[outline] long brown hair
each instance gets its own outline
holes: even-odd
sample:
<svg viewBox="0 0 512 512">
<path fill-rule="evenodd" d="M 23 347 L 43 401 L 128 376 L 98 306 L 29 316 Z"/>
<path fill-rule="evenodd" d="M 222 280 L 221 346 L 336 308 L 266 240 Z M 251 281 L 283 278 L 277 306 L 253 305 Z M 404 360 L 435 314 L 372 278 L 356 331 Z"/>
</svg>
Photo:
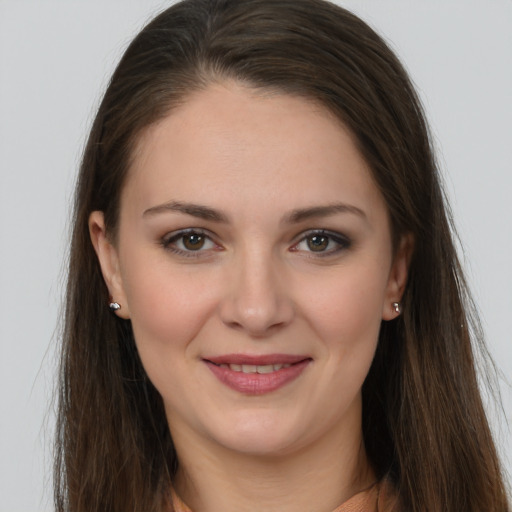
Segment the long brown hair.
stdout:
<svg viewBox="0 0 512 512">
<path fill-rule="evenodd" d="M 146 376 L 135 347 L 131 325 L 107 311 L 108 293 L 88 234 L 88 217 L 93 210 L 104 211 L 107 230 L 115 241 L 121 191 L 132 159 L 132 149 L 144 129 L 168 114 L 191 93 L 223 79 L 237 80 L 253 88 L 265 88 L 312 99 L 322 104 L 352 130 L 388 206 L 395 240 L 409 232 L 416 242 L 403 302 L 403 315 L 395 321 L 383 323 L 376 355 L 363 388 L 363 429 L 367 452 L 377 473 L 394 481 L 404 511 L 508 512 L 506 490 L 479 391 L 474 358 L 487 357 L 474 309 L 457 259 L 452 230 L 422 109 L 405 71 L 383 40 L 358 17 L 324 0 L 185 0 L 167 9 L 146 26 L 128 47 L 110 82 L 94 122 L 85 149 L 76 192 L 63 339 L 55 470 L 55 501 L 58 512 L 159 511 L 178 463 L 159 394 Z"/>
</svg>

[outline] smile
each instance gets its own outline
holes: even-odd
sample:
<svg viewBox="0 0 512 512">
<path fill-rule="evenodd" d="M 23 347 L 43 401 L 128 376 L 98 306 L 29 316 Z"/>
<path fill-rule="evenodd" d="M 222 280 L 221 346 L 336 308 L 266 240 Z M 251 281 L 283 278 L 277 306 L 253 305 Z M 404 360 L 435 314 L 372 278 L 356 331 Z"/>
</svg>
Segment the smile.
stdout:
<svg viewBox="0 0 512 512">
<path fill-rule="evenodd" d="M 306 369 L 312 361 L 311 357 L 303 356 L 277 355 L 261 356 L 231 355 L 205 359 L 203 360 L 213 374 L 221 383 L 238 392 L 249 395 L 259 395 L 278 390 L 298 378 Z"/>
<path fill-rule="evenodd" d="M 227 364 L 221 364 L 220 367 L 223 368 L 228 368 L 233 371 L 238 372 L 242 372 L 248 374 L 252 374 L 256 373 L 261 374 L 266 374 L 274 372 L 282 369 L 283 368 L 287 368 L 291 366 L 291 364 L 287 364 L 251 365 Z"/>
</svg>

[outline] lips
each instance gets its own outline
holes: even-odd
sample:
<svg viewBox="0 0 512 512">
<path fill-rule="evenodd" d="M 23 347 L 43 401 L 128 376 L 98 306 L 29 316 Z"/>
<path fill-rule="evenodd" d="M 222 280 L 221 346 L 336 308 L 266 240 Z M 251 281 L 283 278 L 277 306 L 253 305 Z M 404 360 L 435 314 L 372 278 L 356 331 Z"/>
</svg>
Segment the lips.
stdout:
<svg viewBox="0 0 512 512">
<path fill-rule="evenodd" d="M 242 365 L 236 364 L 220 364 L 219 366 L 223 368 L 228 368 L 233 371 L 238 372 L 242 372 L 247 374 L 252 373 L 265 374 L 280 370 L 280 369 L 290 367 L 290 364 L 279 364 L 257 365 L 252 365 L 246 364 Z"/>
<path fill-rule="evenodd" d="M 261 355 L 231 354 L 224 355 L 205 358 L 208 361 L 218 365 L 224 364 L 253 365 L 260 366 L 258 365 L 282 364 L 295 364 L 306 359 L 310 359 L 310 357 L 306 355 L 276 354 Z"/>
<path fill-rule="evenodd" d="M 255 356 L 239 354 L 231 354 L 222 356 L 210 357 L 203 360 L 215 376 L 225 385 L 241 393 L 253 395 L 259 395 L 275 391 L 299 377 L 312 361 L 309 356 L 282 354 L 275 354 L 260 356 Z"/>
</svg>

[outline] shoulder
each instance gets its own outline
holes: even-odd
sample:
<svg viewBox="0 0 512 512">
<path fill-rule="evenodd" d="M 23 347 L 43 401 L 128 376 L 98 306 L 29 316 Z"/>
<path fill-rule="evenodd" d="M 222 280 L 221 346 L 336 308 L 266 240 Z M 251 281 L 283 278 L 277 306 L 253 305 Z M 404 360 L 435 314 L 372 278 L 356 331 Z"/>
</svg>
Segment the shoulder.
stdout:
<svg viewBox="0 0 512 512">
<path fill-rule="evenodd" d="M 377 512 L 404 512 L 400 505 L 399 500 L 398 493 L 395 486 L 392 481 L 386 478 L 379 482 L 378 486 L 377 509 L 376 507 Z"/>
</svg>

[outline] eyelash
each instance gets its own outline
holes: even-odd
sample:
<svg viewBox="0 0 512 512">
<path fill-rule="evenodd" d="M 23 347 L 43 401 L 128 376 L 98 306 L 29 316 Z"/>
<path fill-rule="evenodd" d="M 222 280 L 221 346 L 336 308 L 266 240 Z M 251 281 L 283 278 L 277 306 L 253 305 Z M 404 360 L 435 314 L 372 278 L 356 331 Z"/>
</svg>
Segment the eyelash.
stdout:
<svg viewBox="0 0 512 512">
<path fill-rule="evenodd" d="M 222 247 L 215 242 L 209 232 L 199 228 L 191 228 L 171 233 L 165 236 L 161 239 L 160 243 L 164 249 L 183 257 L 190 258 L 204 257 L 204 252 L 214 250 L 222 250 Z M 312 257 L 319 258 L 332 256 L 341 252 L 349 248 L 352 242 L 348 237 L 339 233 L 320 229 L 301 233 L 300 238 L 289 250 L 292 252 L 300 252 L 299 245 L 303 243 L 307 243 L 315 237 L 318 237 L 327 239 L 327 248 L 332 243 L 336 244 L 335 248 L 321 251 L 305 250 L 304 253 L 309 253 L 308 257 Z M 176 244 L 188 236 L 194 235 L 203 237 L 205 243 L 214 245 L 206 249 L 202 246 L 197 250 L 176 247 Z"/>
<path fill-rule="evenodd" d="M 204 256 L 205 249 L 201 250 L 202 247 L 197 250 L 192 250 L 182 249 L 176 246 L 176 243 L 183 240 L 187 236 L 196 235 L 202 237 L 206 243 L 211 243 L 214 247 L 206 249 L 211 250 L 221 250 L 221 247 L 213 241 L 212 236 L 205 230 L 198 228 L 191 228 L 171 233 L 163 237 L 160 242 L 164 249 L 183 257 L 190 258 L 196 258 Z"/>
<path fill-rule="evenodd" d="M 306 243 L 316 237 L 324 238 L 328 240 L 328 246 L 332 243 L 336 244 L 335 248 L 319 251 L 307 250 L 308 256 L 318 258 L 327 257 L 335 255 L 349 248 L 350 248 L 352 242 L 347 236 L 340 233 L 330 231 L 322 229 L 317 230 L 311 230 L 301 234 L 298 242 L 292 246 L 291 250 L 294 252 L 299 252 L 298 246 L 303 243 Z"/>
</svg>

